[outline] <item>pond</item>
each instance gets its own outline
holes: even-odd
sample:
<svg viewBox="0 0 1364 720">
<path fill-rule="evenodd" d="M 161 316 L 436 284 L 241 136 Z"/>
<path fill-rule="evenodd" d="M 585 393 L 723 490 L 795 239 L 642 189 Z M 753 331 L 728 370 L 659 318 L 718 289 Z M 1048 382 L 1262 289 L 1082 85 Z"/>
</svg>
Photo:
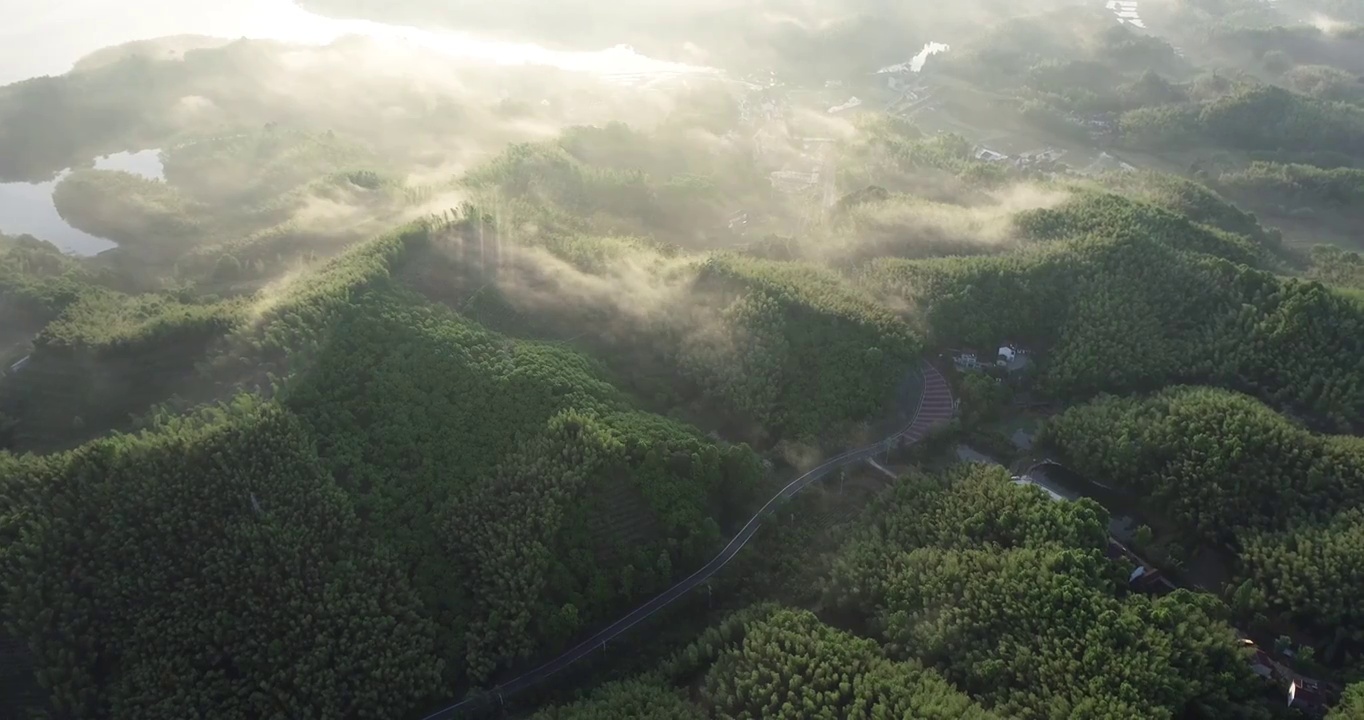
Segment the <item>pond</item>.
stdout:
<svg viewBox="0 0 1364 720">
<path fill-rule="evenodd" d="M 113 241 L 87 233 L 71 226 L 60 216 L 53 201 L 53 193 L 57 184 L 71 171 L 67 168 L 50 181 L 39 183 L 0 183 L 0 232 L 10 235 L 27 234 L 52 243 L 64 252 L 79 256 L 92 256 L 118 247 Z M 153 179 L 164 180 L 164 173 L 158 149 L 133 152 L 122 152 L 96 158 L 93 165 L 97 169 L 123 171 Z"/>
</svg>

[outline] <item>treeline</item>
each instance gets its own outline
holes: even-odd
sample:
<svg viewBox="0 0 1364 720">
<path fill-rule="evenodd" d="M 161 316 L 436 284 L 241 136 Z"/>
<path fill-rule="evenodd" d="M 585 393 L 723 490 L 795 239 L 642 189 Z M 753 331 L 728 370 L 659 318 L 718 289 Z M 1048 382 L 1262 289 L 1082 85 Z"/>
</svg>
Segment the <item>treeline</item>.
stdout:
<svg viewBox="0 0 1364 720">
<path fill-rule="evenodd" d="M 1281 249 L 1256 226 L 1243 228 L 1251 234 L 1243 234 L 1200 223 L 1178 210 L 1167 210 L 1153 203 L 1139 202 L 1111 192 L 1095 192 L 1082 189 L 1058 207 L 1022 211 L 1014 216 L 1014 222 L 1025 237 L 1040 241 L 1093 236 L 1119 241 L 1141 239 L 1181 250 L 1204 254 L 1252 267 L 1270 267 L 1275 259 L 1272 254 Z M 1225 222 L 1231 218 L 1212 214 L 1211 220 Z"/>
<path fill-rule="evenodd" d="M 1310 249 L 1307 276 L 1327 284 L 1336 286 L 1348 293 L 1356 293 L 1364 290 L 1364 257 L 1354 251 L 1349 251 L 1333 245 L 1316 245 Z"/>
<path fill-rule="evenodd" d="M 1364 105 L 1364 88 L 1358 79 L 1359 75 L 1327 65 L 1299 65 L 1285 72 L 1280 81 L 1290 90 L 1319 100 L 1351 103 L 1357 105 Z"/>
<path fill-rule="evenodd" d="M 1355 158 L 1364 156 L 1364 112 L 1355 76 L 1362 70 L 1356 49 L 1347 36 L 1321 43 L 1326 34 L 1314 28 L 1273 29 L 1260 38 L 1266 47 L 1246 56 L 1278 77 L 1279 86 L 1233 76 L 1199 74 L 1164 41 L 1117 26 L 1096 34 L 1098 41 L 1077 48 L 1072 41 L 1055 40 L 1044 49 L 1017 46 L 1024 35 L 953 53 L 947 66 L 1013 96 L 1012 106 L 1023 119 L 1055 134 L 1088 140 L 1095 137 L 1156 153 L 1210 147 L 1268 154 L 1281 161 L 1313 156 Z M 1317 35 L 1292 52 L 1268 47 L 1295 44 L 1287 39 L 1295 33 Z M 1234 48 L 1239 55 L 1258 41 L 1246 39 L 1246 46 Z M 1219 31 L 1213 33 L 1212 46 L 1219 44 Z M 1236 29 L 1234 36 L 1258 32 Z"/>
<path fill-rule="evenodd" d="M 1017 90 L 1037 81 L 1035 90 L 1043 92 L 1055 90 L 1093 95 L 1102 85 L 1093 81 L 1102 76 L 1108 82 L 1108 91 L 1121 82 L 1112 80 L 1119 76 L 1133 77 L 1148 71 L 1169 75 L 1186 71 L 1188 66 L 1167 42 L 1152 34 L 1140 32 L 1115 22 L 1111 11 L 1101 7 L 1067 8 L 1003 17 L 963 43 L 955 44 L 951 52 L 937 60 L 944 71 L 963 76 L 982 85 L 999 89 Z"/>
<path fill-rule="evenodd" d="M 694 245 L 723 226 L 728 215 L 738 208 L 770 205 L 771 197 L 765 172 L 759 172 L 750 142 L 716 135 L 684 116 L 645 134 L 617 121 L 599 127 L 573 126 L 552 142 L 516 144 L 465 177 L 464 183 L 483 194 L 482 204 L 503 213 L 503 206 L 537 221 L 540 235 L 581 232 L 651 236 L 669 242 Z"/>
<path fill-rule="evenodd" d="M 1255 214 L 1245 211 L 1204 184 L 1175 175 L 1151 171 L 1113 173 L 1103 176 L 1099 184 L 1106 189 L 1184 216 L 1190 221 L 1242 236 L 1270 251 L 1278 251 L 1282 243 L 1282 235 L 1277 229 L 1262 227 Z"/>
<path fill-rule="evenodd" d="M 128 295 L 96 287 L 77 285 L 78 296 L 32 338 L 30 360 L 23 370 L 0 379 L 0 410 L 15 421 L 8 443 L 16 448 L 40 450 L 71 446 L 116 426 L 127 430 L 131 418 L 195 380 L 195 364 L 205 359 L 213 345 L 237 327 L 242 318 L 242 303 L 197 301 L 166 294 Z"/>
<path fill-rule="evenodd" d="M 1159 151 L 1206 144 L 1253 152 L 1332 152 L 1354 157 L 1364 154 L 1364 107 L 1310 98 L 1276 86 L 1247 85 L 1203 104 L 1168 104 L 1141 108 L 1124 113 L 1120 121 L 1123 142 Z"/>
<path fill-rule="evenodd" d="M 1222 606 L 1210 597 L 1181 592 L 1158 598 L 1122 593 L 1127 571 L 1104 556 L 1107 514 L 1092 501 L 1055 502 L 1036 488 L 1012 484 L 1005 469 L 971 463 L 939 476 L 912 474 L 900 480 L 873 513 L 864 531 L 843 550 L 824 592 L 829 608 L 866 622 L 891 658 L 917 658 L 1003 717 L 1262 717 L 1268 713 L 1257 707 L 1260 688 L 1223 618 Z"/>
<path fill-rule="evenodd" d="M 0 347 L 23 339 L 35 333 L 102 280 L 109 280 L 91 271 L 75 259 L 65 255 L 53 245 L 29 236 L 8 237 L 0 233 L 0 319 Z"/>
<path fill-rule="evenodd" d="M 1194 68 L 1164 39 L 1114 22 L 1111 10 L 1097 7 L 1081 9 L 1068 8 L 1003 19 L 967 42 L 955 43 L 952 52 L 941 60 L 942 70 L 1008 96 L 991 101 L 991 111 L 1008 114 L 1049 133 L 1089 144 L 1095 137 L 1112 139 L 1112 121 L 1121 113 L 1149 106 L 1188 102 L 1188 90 L 1180 83 Z"/>
<path fill-rule="evenodd" d="M 500 331 L 519 336 L 555 340 L 583 348 L 610 368 L 612 379 L 660 412 L 676 413 L 765 447 L 780 440 L 833 440 L 884 410 L 892 389 L 904 379 L 923 345 L 919 335 L 844 276 L 806 262 L 774 261 L 739 255 L 688 256 L 648 239 L 579 233 L 512 240 L 479 209 L 470 205 L 460 217 L 484 217 L 435 235 L 401 270 L 402 283 Z"/>
<path fill-rule="evenodd" d="M 1204 40 L 1208 46 L 1227 56 L 1247 62 L 1258 61 L 1274 69 L 1274 64 L 1331 66 L 1352 73 L 1364 72 L 1364 58 L 1358 53 L 1358 42 L 1364 35 L 1364 27 L 1341 25 L 1327 29 L 1313 24 L 1261 26 L 1257 27 L 1250 24 L 1218 23 L 1209 27 Z M 1357 9 L 1348 3 L 1319 2 L 1314 9 L 1328 17 L 1340 20 L 1364 20 Z M 1323 7 L 1335 3 L 1335 8 Z"/>
<path fill-rule="evenodd" d="M 1190 96 L 1186 88 L 1151 70 L 1135 74 L 1129 69 L 1096 60 L 1046 61 L 1032 67 L 1022 82 L 1020 93 L 1026 109 L 1030 104 L 1038 104 L 1059 113 L 1076 127 L 1075 119 L 1097 115 L 1105 117 L 1147 107 L 1189 102 Z"/>
<path fill-rule="evenodd" d="M 1178 388 L 1143 398 L 1105 398 L 1072 409 L 1048 422 L 1038 440 L 1055 447 L 1076 471 L 1139 497 L 1152 512 L 1175 523 L 1190 541 L 1230 547 L 1238 553 L 1240 565 L 1229 596 L 1234 608 L 1261 627 L 1284 622 L 1312 633 L 1330 662 L 1350 663 L 1364 641 L 1364 618 L 1354 600 L 1364 589 L 1355 570 L 1364 556 L 1361 509 L 1364 505 L 1364 443 L 1354 437 L 1314 435 L 1246 396 L 1203 388 Z"/>
<path fill-rule="evenodd" d="M 1346 167 L 1326 169 L 1309 165 L 1254 162 L 1245 168 L 1220 174 L 1215 180 L 1219 189 L 1237 200 L 1283 215 L 1295 217 L 1309 217 L 1318 213 L 1342 215 L 1353 218 L 1364 201 L 1364 170 Z"/>
<path fill-rule="evenodd" d="M 1364 320 L 1360 304 L 1316 282 L 1286 279 L 1205 253 L 1215 251 L 1244 259 L 1256 244 L 1228 233 L 1190 227 L 1181 217 L 1107 199 L 1025 214 L 1020 221 L 1040 237 L 1065 237 L 1071 233 L 1087 233 L 1002 257 L 874 261 L 864 277 L 871 287 L 904 298 L 927 325 L 932 342 L 949 346 L 990 347 L 1010 339 L 1044 352 L 1038 368 L 1039 389 L 1056 397 L 1077 398 L 1104 391 L 1154 390 L 1174 382 L 1210 383 L 1254 393 L 1279 406 L 1301 412 L 1323 427 L 1349 428 L 1364 420 L 1364 388 L 1361 384 L 1357 332 Z"/>
<path fill-rule="evenodd" d="M 325 176 L 368 168 L 382 168 L 387 164 L 371 149 L 353 139 L 330 131 L 314 132 L 309 130 L 269 125 L 217 134 L 211 137 L 186 139 L 161 152 L 166 181 L 193 199 L 218 206 L 233 205 L 239 208 L 255 207 Z M 367 175 L 357 174 L 358 184 L 373 189 L 378 187 L 380 175 L 372 170 Z"/>
<path fill-rule="evenodd" d="M 385 280 L 410 243 L 422 241 L 427 230 L 413 225 L 362 245 L 279 288 L 234 300 L 219 300 L 184 288 L 171 292 L 127 294 L 107 287 L 125 284 L 105 270 L 94 271 L 45 244 L 20 242 L 15 264 L 0 267 L 5 330 L 26 333 L 13 339 L 30 341 L 33 354 L 23 372 L 0 377 L 0 410 L 14 422 L 7 441 L 14 448 L 39 450 L 71 446 L 114 428 L 126 430 L 146 423 L 153 415 L 178 412 L 204 401 L 224 398 L 236 388 L 269 391 L 305 360 L 357 294 Z"/>
<path fill-rule="evenodd" d="M 838 181 L 841 187 L 862 188 L 873 185 L 943 201 L 967 201 L 984 198 L 980 190 L 1002 185 L 1011 175 L 1007 166 L 975 159 L 973 145 L 966 137 L 953 133 L 926 135 L 911 122 L 895 115 L 878 113 L 855 117 L 857 134 L 839 145 Z"/>
</svg>

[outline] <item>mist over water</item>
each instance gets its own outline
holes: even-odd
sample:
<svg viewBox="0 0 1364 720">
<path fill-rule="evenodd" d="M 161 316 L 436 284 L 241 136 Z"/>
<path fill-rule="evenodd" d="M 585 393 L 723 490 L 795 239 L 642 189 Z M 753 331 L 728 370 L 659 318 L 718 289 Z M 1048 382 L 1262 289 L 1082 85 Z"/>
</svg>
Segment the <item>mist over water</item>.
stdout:
<svg viewBox="0 0 1364 720">
<path fill-rule="evenodd" d="M 160 158 L 160 149 L 150 149 L 134 152 L 121 152 L 96 158 L 94 166 L 98 170 L 109 170 L 125 172 L 153 180 L 164 180 L 164 167 Z"/>
<path fill-rule="evenodd" d="M 66 73 L 78 59 L 97 49 L 128 42 L 177 35 L 198 35 L 230 39 L 264 39 L 319 46 L 353 35 L 431 50 L 454 57 L 504 64 L 548 65 L 563 69 L 604 74 L 652 74 L 714 72 L 706 68 L 648 58 L 623 45 L 592 52 L 549 50 L 534 44 L 485 40 L 468 33 L 423 29 L 364 20 L 326 18 L 303 9 L 290 0 L 235 0 L 229 3 L 206 0 L 143 0 L 131 13 L 126 3 L 109 0 L 65 0 L 59 3 L 27 3 L 5 0 L 0 38 L 0 85 L 40 76 Z"/>
<path fill-rule="evenodd" d="M 4 23 L 0 25 L 0 86 L 42 76 L 65 74 L 83 57 L 99 49 L 130 42 L 179 35 L 194 35 L 228 39 L 247 38 L 319 46 L 356 35 L 400 48 L 432 51 L 459 59 L 505 65 L 545 65 L 567 70 L 630 79 L 697 73 L 715 73 L 711 69 L 644 57 L 625 44 L 593 52 L 549 50 L 534 44 L 484 40 L 467 33 L 423 29 L 364 20 L 329 18 L 307 11 L 290 0 L 237 0 L 227 3 L 198 0 L 143 0 L 132 13 L 125 3 L 108 0 L 65 0 L 60 3 L 25 3 L 3 0 Z M 38 183 L 0 183 L 0 233 L 36 235 L 76 255 L 93 255 L 116 247 L 115 243 L 70 227 L 57 213 L 51 196 L 55 186 L 70 172 L 69 168 L 50 181 Z M 157 149 L 122 153 L 96 159 L 95 168 L 121 170 L 153 179 L 164 179 Z"/>
<path fill-rule="evenodd" d="M 68 225 L 57 212 L 52 195 L 57 184 L 68 172 L 63 172 L 55 179 L 41 183 L 0 183 L 0 232 L 10 235 L 20 235 L 27 234 L 52 243 L 64 252 L 82 256 L 91 256 L 114 248 L 118 245 L 112 241 L 89 234 Z"/>
</svg>

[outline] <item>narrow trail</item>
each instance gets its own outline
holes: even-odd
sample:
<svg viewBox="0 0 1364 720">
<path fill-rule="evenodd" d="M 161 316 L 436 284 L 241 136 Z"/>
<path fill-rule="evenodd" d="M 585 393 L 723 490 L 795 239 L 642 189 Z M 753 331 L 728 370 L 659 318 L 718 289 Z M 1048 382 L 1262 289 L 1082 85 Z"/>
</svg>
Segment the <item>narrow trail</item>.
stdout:
<svg viewBox="0 0 1364 720">
<path fill-rule="evenodd" d="M 937 369 L 926 361 L 919 364 L 923 385 L 911 421 L 899 431 L 876 443 L 839 454 L 794 479 L 766 502 L 717 556 L 700 569 L 554 659 L 513 679 L 426 716 L 423 720 L 444 720 L 494 699 L 500 702 L 506 697 L 542 681 L 582 659 L 702 584 L 721 569 L 746 546 L 761 526 L 762 522 L 775 508 L 807 487 L 840 467 L 867 460 L 893 447 L 915 443 L 924 438 L 934 426 L 951 418 L 953 411 L 952 395 L 947 381 Z"/>
</svg>

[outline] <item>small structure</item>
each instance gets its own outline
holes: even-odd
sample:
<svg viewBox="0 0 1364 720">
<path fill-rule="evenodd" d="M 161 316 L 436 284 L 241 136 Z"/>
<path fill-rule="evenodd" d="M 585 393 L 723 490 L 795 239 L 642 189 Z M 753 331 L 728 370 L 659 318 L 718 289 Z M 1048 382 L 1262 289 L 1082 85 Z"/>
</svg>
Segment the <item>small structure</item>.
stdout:
<svg viewBox="0 0 1364 720">
<path fill-rule="evenodd" d="M 1092 176 L 1110 172 L 1135 172 L 1136 168 L 1130 164 L 1120 160 L 1107 153 L 1101 151 L 1099 157 L 1092 163 L 1084 168 L 1077 171 L 1079 174 Z"/>
<path fill-rule="evenodd" d="M 1288 707 L 1297 707 L 1310 715 L 1319 716 L 1324 714 L 1326 707 L 1325 698 L 1320 688 L 1315 681 L 1304 679 L 1292 679 L 1288 691 Z"/>
<path fill-rule="evenodd" d="M 770 180 L 773 187 L 779 191 L 788 192 L 801 192 L 809 189 L 818 184 L 820 175 L 818 171 L 809 173 L 787 170 L 781 170 L 770 173 Z"/>
<path fill-rule="evenodd" d="M 1014 345 L 1010 344 L 1006 344 L 1001 346 L 998 351 L 996 365 L 1005 369 L 1011 373 L 1019 371 L 1026 368 L 1030 363 L 1028 353 Z"/>
<path fill-rule="evenodd" d="M 979 360 L 975 352 L 961 352 L 954 354 L 953 359 L 954 366 L 960 371 L 977 371 L 981 370 L 985 367 Z"/>
<path fill-rule="evenodd" d="M 1001 465 L 998 461 L 966 445 L 958 445 L 956 448 L 956 455 L 961 462 L 966 462 L 983 464 L 988 465 Z"/>
<path fill-rule="evenodd" d="M 1263 678 L 1273 680 L 1278 678 L 1278 672 L 1275 664 L 1269 656 L 1252 641 L 1247 638 L 1241 638 L 1241 645 L 1254 648 L 1254 654 L 1251 660 L 1251 668 L 1253 672 Z"/>
<path fill-rule="evenodd" d="M 9 372 L 16 373 L 24 369 L 31 362 L 31 355 L 27 355 L 22 358 L 9 367 Z"/>
<path fill-rule="evenodd" d="M 988 162 L 1003 162 L 1008 160 L 1008 156 L 985 147 L 978 147 L 973 155 L 976 159 Z"/>
<path fill-rule="evenodd" d="M 1091 115 L 1084 120 L 1084 125 L 1090 129 L 1103 132 L 1107 132 L 1113 130 L 1115 126 L 1115 122 L 1113 116 L 1107 113 L 1098 113 Z"/>
<path fill-rule="evenodd" d="M 1140 576 L 1130 581 L 1131 588 L 1135 591 L 1153 595 L 1163 595 L 1174 591 L 1177 587 L 1164 576 L 1158 568 L 1144 567 Z"/>
</svg>

